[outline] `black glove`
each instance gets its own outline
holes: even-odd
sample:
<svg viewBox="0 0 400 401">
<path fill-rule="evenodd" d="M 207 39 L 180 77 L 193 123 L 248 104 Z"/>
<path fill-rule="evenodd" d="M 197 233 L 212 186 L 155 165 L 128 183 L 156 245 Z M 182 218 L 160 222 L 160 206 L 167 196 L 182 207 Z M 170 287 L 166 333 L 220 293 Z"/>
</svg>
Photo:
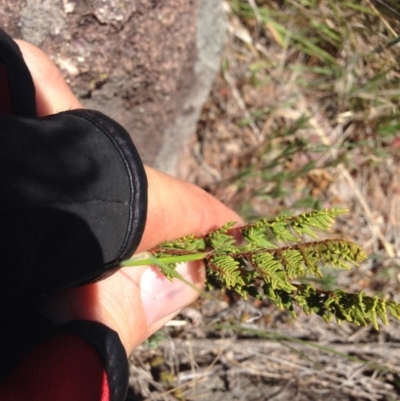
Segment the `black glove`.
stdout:
<svg viewBox="0 0 400 401">
<path fill-rule="evenodd" d="M 99 112 L 86 110 L 73 110 L 41 118 L 36 115 L 35 92 L 32 79 L 17 45 L 4 32 L 0 31 L 0 219 L 1 223 L 0 258 L 2 264 L 0 286 L 0 308 L 13 301 L 42 296 L 61 289 L 93 282 L 115 271 L 120 261 L 132 255 L 141 240 L 146 220 L 147 206 L 147 182 L 143 165 L 128 133 L 119 124 Z"/>
</svg>

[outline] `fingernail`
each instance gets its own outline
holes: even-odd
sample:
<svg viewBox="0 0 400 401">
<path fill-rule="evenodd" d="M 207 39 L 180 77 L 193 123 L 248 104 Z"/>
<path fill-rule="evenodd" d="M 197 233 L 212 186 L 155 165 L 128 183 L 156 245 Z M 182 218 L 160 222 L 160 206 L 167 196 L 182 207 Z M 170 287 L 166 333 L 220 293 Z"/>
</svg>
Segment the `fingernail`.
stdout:
<svg viewBox="0 0 400 401">
<path fill-rule="evenodd" d="M 141 298 L 146 317 L 147 324 L 151 325 L 167 316 L 177 312 L 187 305 L 188 301 L 189 293 L 194 291 L 187 284 L 177 279 L 169 280 L 155 268 L 151 267 L 143 272 L 140 283 L 141 289 Z M 182 264 L 179 268 L 179 272 L 184 276 L 188 268 L 187 264 Z"/>
</svg>

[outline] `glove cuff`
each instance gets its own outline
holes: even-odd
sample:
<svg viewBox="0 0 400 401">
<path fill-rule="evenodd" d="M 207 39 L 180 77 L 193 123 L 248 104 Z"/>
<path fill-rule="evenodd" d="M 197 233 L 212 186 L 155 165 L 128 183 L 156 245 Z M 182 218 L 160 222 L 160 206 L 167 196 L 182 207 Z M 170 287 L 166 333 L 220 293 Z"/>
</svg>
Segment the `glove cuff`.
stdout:
<svg viewBox="0 0 400 401">
<path fill-rule="evenodd" d="M 107 401 L 125 401 L 129 380 L 129 368 L 126 352 L 117 333 L 104 325 L 93 321 L 71 321 L 57 328 L 38 312 L 23 305 L 14 305 L 5 311 L 1 311 L 0 316 L 4 323 L 0 335 L 0 349 L 1 353 L 0 370 L 0 399 L 26 400 L 70 399 L 90 401 L 99 399 L 97 394 L 101 392 Z"/>
<path fill-rule="evenodd" d="M 97 322 L 89 321 L 82 321 L 78 320 L 67 323 L 60 327 L 56 333 L 67 333 L 74 334 L 84 339 L 92 345 L 99 355 L 101 359 L 107 375 L 110 401 L 116 401 L 125 400 L 128 389 L 129 379 L 129 367 L 126 352 L 117 333 L 106 326 Z"/>
</svg>

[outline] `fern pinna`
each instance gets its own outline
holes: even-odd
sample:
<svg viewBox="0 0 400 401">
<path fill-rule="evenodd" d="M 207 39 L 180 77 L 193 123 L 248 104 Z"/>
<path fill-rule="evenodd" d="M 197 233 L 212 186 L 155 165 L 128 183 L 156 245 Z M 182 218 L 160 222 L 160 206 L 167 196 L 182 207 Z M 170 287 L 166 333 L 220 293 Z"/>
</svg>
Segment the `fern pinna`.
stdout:
<svg viewBox="0 0 400 401">
<path fill-rule="evenodd" d="M 378 330 L 378 317 L 384 324 L 388 323 L 388 313 L 400 320 L 400 304 L 367 296 L 362 292 L 354 294 L 339 290 L 325 291 L 308 284 L 302 284 L 300 279 L 311 276 L 322 278 L 321 267 L 327 266 L 340 269 L 349 269 L 360 264 L 367 257 L 362 249 L 353 242 L 342 239 L 329 239 L 319 240 L 315 231 L 329 230 L 334 221 L 335 217 L 347 211 L 340 209 L 328 209 L 320 211 L 314 211 L 296 216 L 280 216 L 272 220 L 263 219 L 235 228 L 235 222 L 230 222 L 201 238 L 189 236 L 173 241 L 163 243 L 150 251 L 150 255 L 138 256 L 122 264 L 126 266 L 156 264 L 167 277 L 179 277 L 175 271 L 176 264 L 183 261 L 204 260 L 207 272 L 207 284 L 215 287 L 232 289 L 245 298 L 249 295 L 259 298 L 268 297 L 279 309 L 285 309 L 295 316 L 294 304 L 298 305 L 308 314 L 316 313 L 328 322 L 335 318 L 337 322 L 347 321 L 359 325 L 371 324 Z M 315 237 L 315 241 L 306 242 L 302 241 L 304 236 Z M 279 248 L 276 243 L 284 243 Z"/>
</svg>

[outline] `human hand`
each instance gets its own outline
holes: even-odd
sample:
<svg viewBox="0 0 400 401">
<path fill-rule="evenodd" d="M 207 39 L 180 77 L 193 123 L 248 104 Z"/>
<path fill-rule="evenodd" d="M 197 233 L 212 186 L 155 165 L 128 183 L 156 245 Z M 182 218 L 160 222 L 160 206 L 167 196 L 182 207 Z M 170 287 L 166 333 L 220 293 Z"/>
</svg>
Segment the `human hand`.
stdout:
<svg viewBox="0 0 400 401">
<path fill-rule="evenodd" d="M 88 285 L 62 291 L 37 302 L 36 308 L 51 319 L 57 326 L 71 320 L 80 319 L 97 321 L 104 324 L 117 332 L 128 354 L 145 339 L 161 327 L 184 307 L 194 301 L 199 294 L 193 288 L 178 280 L 170 282 L 153 268 L 145 267 L 123 268 L 107 279 Z M 144 234 L 137 252 L 146 251 L 163 241 L 175 239 L 189 234 L 202 235 L 229 221 L 240 221 L 240 217 L 210 195 L 194 185 L 172 178 L 149 167 L 145 167 L 148 181 L 148 216 Z M 38 116 L 43 116 L 82 107 L 78 99 L 74 96 L 57 68 L 45 54 L 37 48 L 25 42 L 17 41 L 29 68 L 35 85 Z M 205 275 L 203 265 L 197 261 L 180 267 L 178 272 L 187 280 L 199 288 L 203 285 Z"/>
</svg>

